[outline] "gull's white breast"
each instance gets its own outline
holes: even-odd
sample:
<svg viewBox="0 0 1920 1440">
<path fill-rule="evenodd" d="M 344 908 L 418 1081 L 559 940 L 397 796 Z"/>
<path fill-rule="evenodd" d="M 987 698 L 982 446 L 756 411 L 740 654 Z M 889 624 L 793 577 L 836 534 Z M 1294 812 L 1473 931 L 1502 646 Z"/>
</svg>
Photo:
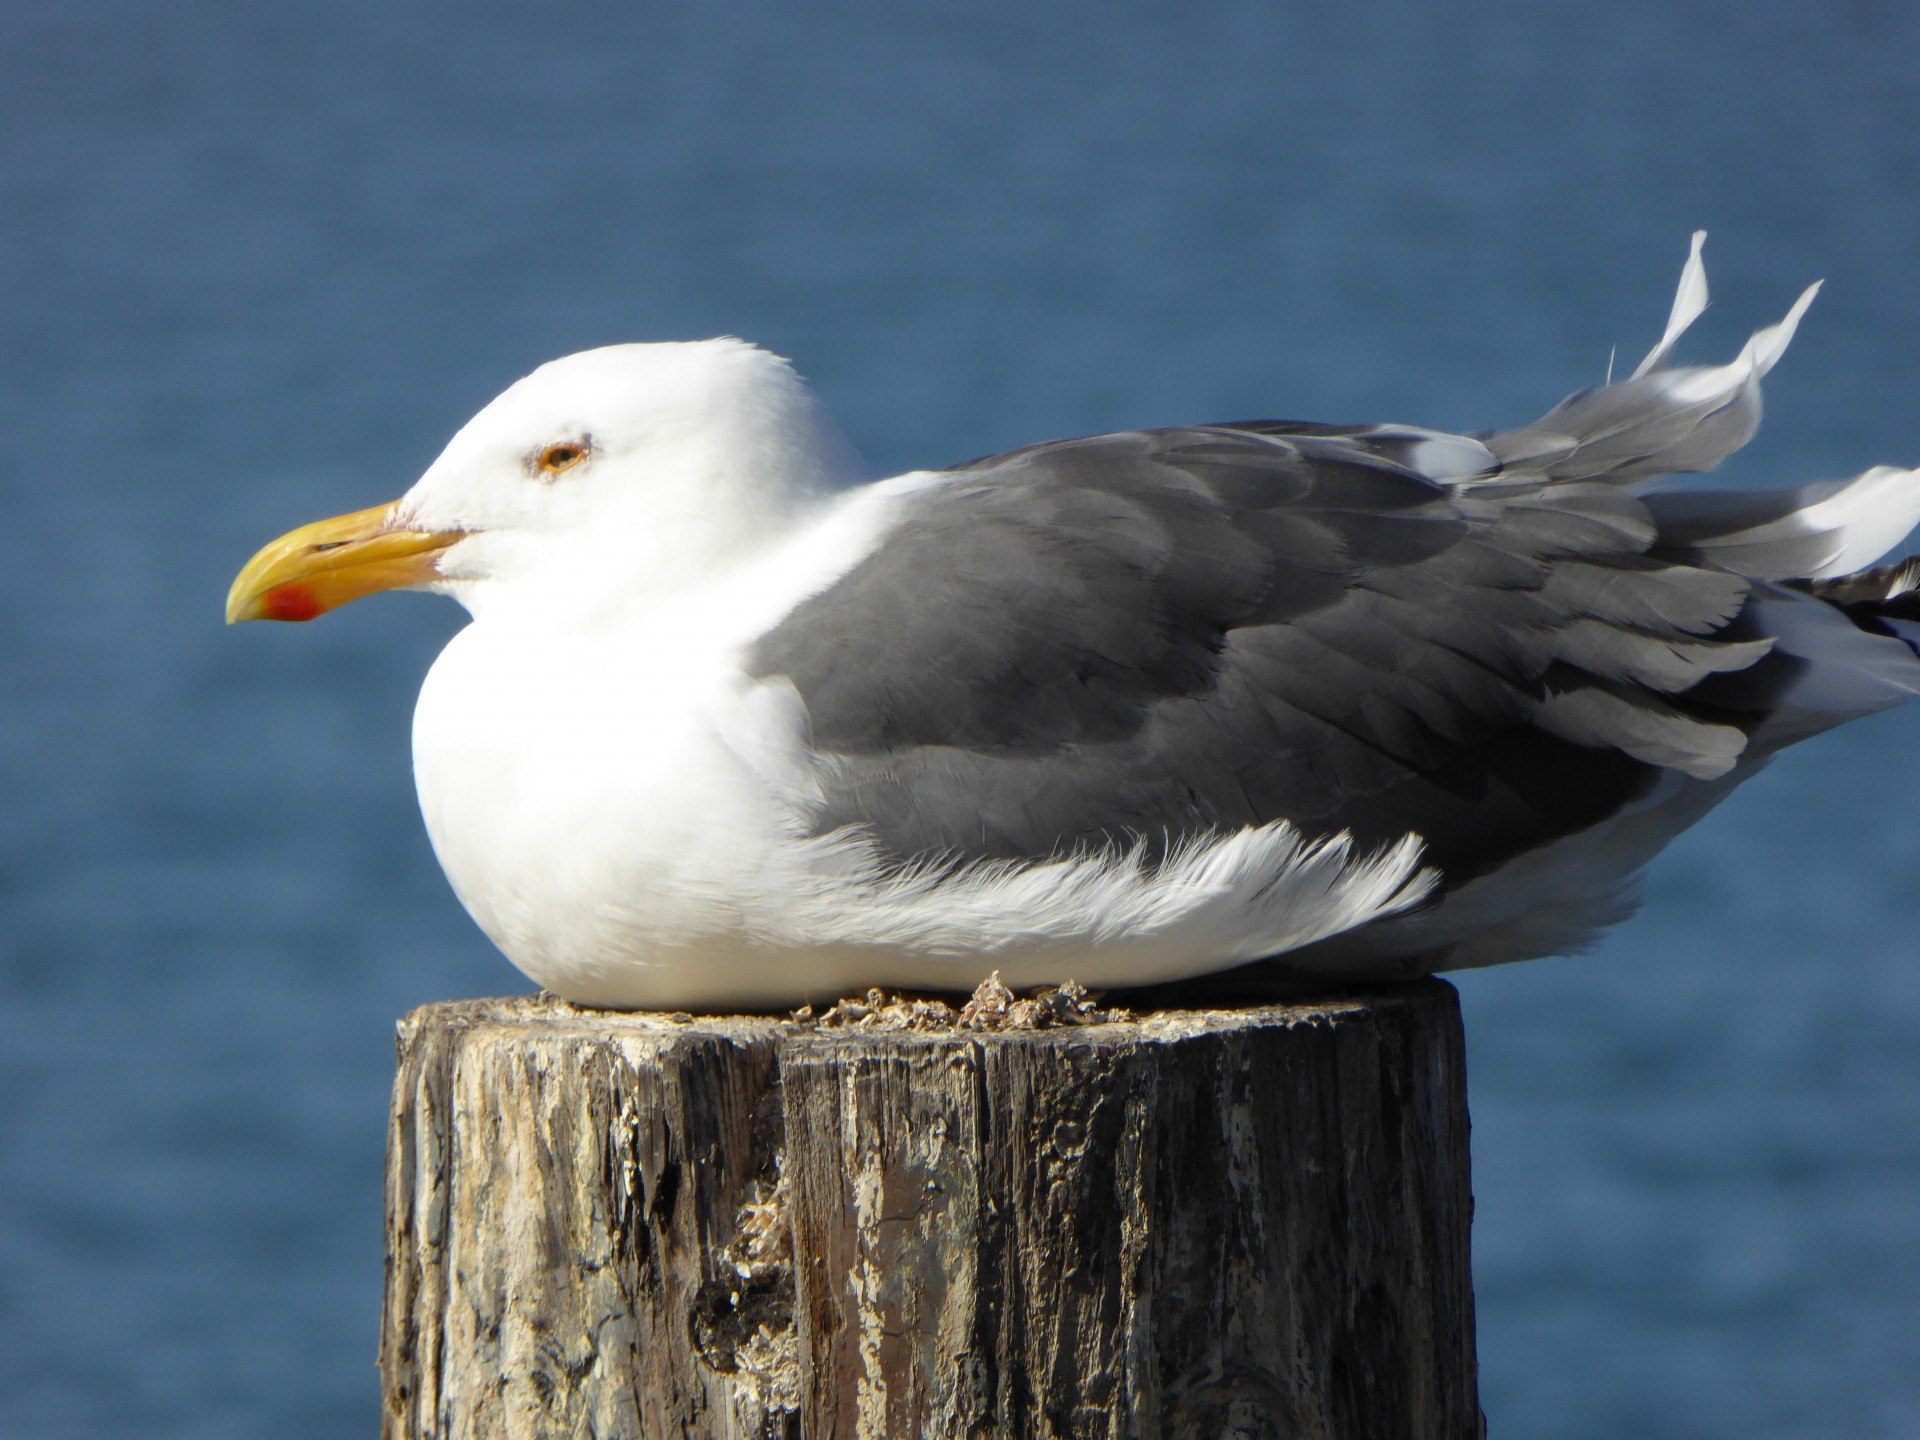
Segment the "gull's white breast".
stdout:
<svg viewBox="0 0 1920 1440">
<path fill-rule="evenodd" d="M 567 617 L 487 611 L 453 639 L 432 666 L 416 705 L 413 739 L 416 784 L 428 834 L 449 881 L 476 923 L 521 970 L 544 986 L 582 1003 L 657 1008 L 707 1003 L 772 1004 L 811 990 L 793 977 L 794 906 L 830 892 L 852 862 L 844 847 L 804 839 L 818 799 L 804 709 L 790 684 L 753 681 L 740 667 L 741 650 L 800 598 L 828 584 L 867 553 L 891 520 L 893 500 L 920 482 L 909 479 L 849 494 L 759 560 L 634 613 Z"/>
<path fill-rule="evenodd" d="M 740 709 L 724 658 L 681 655 L 664 664 L 657 649 L 645 665 L 601 647 L 594 654 L 530 631 L 476 623 L 454 639 L 435 664 L 420 695 L 414 726 L 415 779 L 428 832 L 450 883 L 477 923 L 522 970 L 544 986 L 573 997 L 627 1005 L 676 1003 L 685 967 L 711 964 L 751 928 L 752 875 L 767 859 L 753 851 L 792 829 L 791 811 L 722 738 L 727 712 Z"/>
</svg>

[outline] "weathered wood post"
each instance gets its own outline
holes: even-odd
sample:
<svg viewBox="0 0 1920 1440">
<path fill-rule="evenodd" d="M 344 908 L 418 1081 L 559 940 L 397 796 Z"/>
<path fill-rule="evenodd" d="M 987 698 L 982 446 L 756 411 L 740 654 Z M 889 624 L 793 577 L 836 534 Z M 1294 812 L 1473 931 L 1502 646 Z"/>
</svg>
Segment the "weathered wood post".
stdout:
<svg viewBox="0 0 1920 1440">
<path fill-rule="evenodd" d="M 431 1005 L 403 1021 L 389 1148 L 387 1305 L 382 1352 L 387 1437 L 796 1437 L 874 1440 L 962 1437 L 1164 1440 L 1478 1436 L 1463 1048 L 1455 992 L 1431 981 L 1304 1004 L 1159 1012 L 1128 1021 L 1006 1031 L 873 1029 L 756 1018 L 698 1019 L 586 1012 L 546 998 Z"/>
</svg>

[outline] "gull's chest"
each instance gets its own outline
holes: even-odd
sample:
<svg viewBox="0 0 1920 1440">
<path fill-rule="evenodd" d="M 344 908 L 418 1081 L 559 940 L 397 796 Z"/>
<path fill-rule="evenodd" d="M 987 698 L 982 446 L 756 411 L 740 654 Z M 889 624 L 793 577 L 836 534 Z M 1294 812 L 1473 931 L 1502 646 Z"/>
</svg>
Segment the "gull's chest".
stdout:
<svg viewBox="0 0 1920 1440">
<path fill-rule="evenodd" d="M 429 837 L 453 887 L 476 921 L 516 963 L 540 980 L 588 955 L 605 955 L 730 927 L 736 892 L 757 862 L 738 837 L 779 833 L 782 801 L 738 741 L 742 713 L 738 672 L 670 646 L 655 646 L 638 665 L 625 654 L 600 654 L 485 632 L 478 624 L 458 636 L 436 662 L 421 692 L 413 726 L 416 782 Z"/>
</svg>

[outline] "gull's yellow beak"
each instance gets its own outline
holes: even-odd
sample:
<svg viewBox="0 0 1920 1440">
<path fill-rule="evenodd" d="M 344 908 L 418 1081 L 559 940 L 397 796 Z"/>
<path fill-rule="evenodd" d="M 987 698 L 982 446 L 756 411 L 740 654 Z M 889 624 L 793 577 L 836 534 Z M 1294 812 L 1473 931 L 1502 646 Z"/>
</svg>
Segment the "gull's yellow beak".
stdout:
<svg viewBox="0 0 1920 1440">
<path fill-rule="evenodd" d="M 242 568 L 230 591 L 225 612 L 228 624 L 261 619 L 304 622 L 350 601 L 378 591 L 420 584 L 434 578 L 436 555 L 463 537 L 464 531 L 435 532 L 397 527 L 391 522 L 395 506 L 388 504 L 314 523 L 291 532 L 265 546 Z"/>
</svg>

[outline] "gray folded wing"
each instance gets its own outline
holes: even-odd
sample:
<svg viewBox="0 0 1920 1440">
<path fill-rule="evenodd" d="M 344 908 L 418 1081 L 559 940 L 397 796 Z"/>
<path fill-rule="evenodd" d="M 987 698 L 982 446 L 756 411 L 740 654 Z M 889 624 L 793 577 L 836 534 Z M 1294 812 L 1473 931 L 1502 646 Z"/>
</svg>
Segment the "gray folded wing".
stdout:
<svg viewBox="0 0 1920 1440">
<path fill-rule="evenodd" d="M 1287 819 L 1312 836 L 1343 831 L 1374 845 L 1417 832 L 1449 881 L 1472 875 L 1617 813 L 1669 769 L 1706 779 L 1727 773 L 1789 677 L 1751 613 L 1757 582 L 1663 546 L 1645 502 L 1606 483 L 1474 481 L 1476 442 L 1395 427 L 1349 430 L 1274 422 L 1125 433 L 1043 445 L 963 466 L 911 498 L 907 515 L 869 556 L 762 636 L 748 658 L 753 674 L 790 680 L 806 704 L 814 745 L 831 763 L 817 827 L 864 826 L 894 857 L 1042 858 L 1096 845 L 1143 845 L 1156 852 L 1195 836 Z M 1714 678 L 1713 704 L 1691 692 Z"/>
</svg>

